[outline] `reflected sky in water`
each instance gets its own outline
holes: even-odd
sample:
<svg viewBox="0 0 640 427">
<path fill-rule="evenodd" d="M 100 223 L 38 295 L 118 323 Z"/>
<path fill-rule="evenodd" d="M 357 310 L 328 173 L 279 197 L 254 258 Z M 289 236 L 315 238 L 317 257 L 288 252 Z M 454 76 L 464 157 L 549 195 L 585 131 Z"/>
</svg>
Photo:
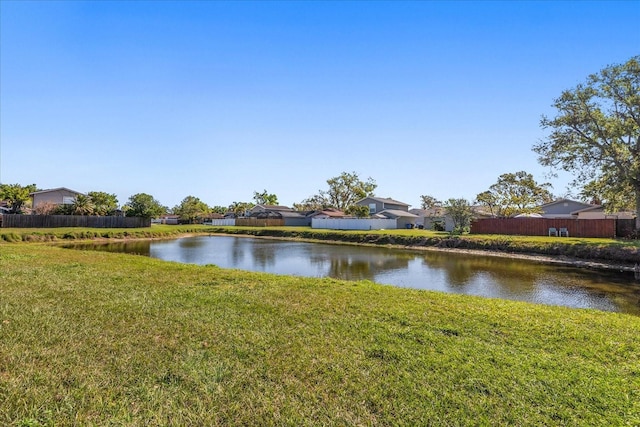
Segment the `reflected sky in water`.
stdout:
<svg viewBox="0 0 640 427">
<path fill-rule="evenodd" d="M 99 244 L 83 244 L 70 246 L 75 248 L 103 250 L 141 254 L 164 260 L 204 265 L 211 264 L 221 267 L 278 274 L 317 277 L 330 277 L 348 280 L 366 280 L 403 287 L 422 289 L 582 308 L 590 308 L 640 315 L 640 287 L 631 273 L 606 272 L 544 264 L 524 260 L 443 252 L 402 250 L 388 248 L 301 242 L 256 238 L 225 236 L 198 236 L 173 240 Z"/>
</svg>

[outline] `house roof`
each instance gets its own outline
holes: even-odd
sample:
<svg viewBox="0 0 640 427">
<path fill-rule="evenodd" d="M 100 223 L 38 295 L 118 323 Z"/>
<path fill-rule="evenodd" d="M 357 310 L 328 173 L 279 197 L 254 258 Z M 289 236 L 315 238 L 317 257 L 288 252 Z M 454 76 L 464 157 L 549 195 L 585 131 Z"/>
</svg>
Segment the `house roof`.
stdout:
<svg viewBox="0 0 640 427">
<path fill-rule="evenodd" d="M 253 207 L 260 207 L 265 210 L 276 211 L 292 211 L 294 210 L 287 206 L 275 205 L 257 205 Z"/>
<path fill-rule="evenodd" d="M 592 206 L 582 209 L 581 209 L 571 212 L 572 215 L 577 215 L 577 214 L 582 212 L 597 211 L 603 211 L 604 209 L 604 207 L 600 205 L 592 205 Z"/>
<path fill-rule="evenodd" d="M 544 218 L 541 214 L 535 213 L 522 213 L 524 214 L 519 214 L 514 216 L 514 218 Z"/>
<path fill-rule="evenodd" d="M 306 216 L 312 217 L 320 215 L 324 215 L 330 217 L 338 218 L 346 216 L 345 215 L 345 213 L 339 210 L 331 208 L 326 208 L 328 209 L 313 211 Z"/>
<path fill-rule="evenodd" d="M 387 203 L 392 204 L 404 206 L 409 206 L 411 205 L 389 198 L 383 198 L 370 196 L 359 200 L 358 202 L 360 202 L 364 200 L 369 199 L 383 203 Z"/>
<path fill-rule="evenodd" d="M 80 194 L 84 195 L 85 194 L 65 187 L 60 187 L 58 188 L 42 190 L 41 190 L 30 193 L 30 196 L 37 194 L 42 194 L 51 192 L 55 192 L 63 190 L 66 191 L 76 194 Z"/>
<path fill-rule="evenodd" d="M 591 204 L 578 201 L 565 198 L 561 198 L 545 204 L 540 205 L 539 207 L 542 208 L 558 204 L 565 203 L 569 202 L 583 205 L 586 208 L 597 206 L 600 206 L 598 205 L 593 205 Z"/>
<path fill-rule="evenodd" d="M 306 217 L 302 214 L 298 212 L 292 211 L 278 211 L 279 214 L 284 218 L 304 218 Z"/>
<path fill-rule="evenodd" d="M 425 209 L 412 209 L 408 212 L 410 212 L 418 216 L 431 217 L 440 217 L 445 215 L 445 211 L 444 207 L 433 207 L 435 208 Z"/>
<path fill-rule="evenodd" d="M 210 213 L 204 216 L 205 218 L 212 219 L 223 219 L 224 217 L 224 215 L 217 213 L 213 212 L 215 213 Z"/>
<path fill-rule="evenodd" d="M 418 218 L 418 216 L 412 213 L 406 211 L 393 209 L 387 209 L 389 210 L 384 210 L 379 213 L 380 215 L 387 216 L 391 216 L 396 218 L 400 217 L 413 218 Z"/>
</svg>

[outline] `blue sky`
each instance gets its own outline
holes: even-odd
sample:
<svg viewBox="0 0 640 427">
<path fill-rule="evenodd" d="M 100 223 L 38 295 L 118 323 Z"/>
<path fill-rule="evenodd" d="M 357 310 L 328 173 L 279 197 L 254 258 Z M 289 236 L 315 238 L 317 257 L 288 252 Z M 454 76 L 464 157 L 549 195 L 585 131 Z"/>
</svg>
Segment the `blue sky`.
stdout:
<svg viewBox="0 0 640 427">
<path fill-rule="evenodd" d="M 36 184 L 40 188 L 67 187 L 81 192 L 102 191 L 116 194 L 123 205 L 133 193 L 148 193 L 171 208 L 190 194 L 213 206 L 252 200 L 254 191 L 276 193 L 281 204 L 291 205 L 327 188 L 326 180 L 344 171 L 377 181 L 376 196 L 391 197 L 419 208 L 420 195 L 429 194 L 441 199 L 464 197 L 470 200 L 494 183 L 500 174 L 525 170 L 554 185 L 554 194 L 564 195 L 570 176 L 549 179 L 530 148 L 546 135 L 539 125 L 541 114 L 553 115 L 552 100 L 607 65 L 621 63 L 640 52 L 640 1 L 533 2 L 372 2 L 46 1 L 0 1 L 0 183 Z"/>
</svg>

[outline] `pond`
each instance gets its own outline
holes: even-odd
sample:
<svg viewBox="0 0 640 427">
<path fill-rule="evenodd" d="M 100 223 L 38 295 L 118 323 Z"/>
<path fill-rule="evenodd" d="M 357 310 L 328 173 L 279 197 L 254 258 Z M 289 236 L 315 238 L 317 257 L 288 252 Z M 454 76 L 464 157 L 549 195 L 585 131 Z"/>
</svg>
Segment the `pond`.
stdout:
<svg viewBox="0 0 640 427">
<path fill-rule="evenodd" d="M 608 272 L 539 263 L 533 261 L 491 256 L 483 256 L 446 252 L 407 250 L 378 247 L 342 245 L 232 236 L 198 236 L 169 240 L 98 244 L 78 244 L 66 246 L 78 249 L 91 249 L 140 254 L 164 260 L 204 265 L 213 264 L 220 267 L 287 275 L 314 277 L 329 277 L 348 280 L 366 280 L 403 287 L 447 292 L 582 308 L 589 308 L 640 315 L 640 286 L 629 272 Z"/>
</svg>

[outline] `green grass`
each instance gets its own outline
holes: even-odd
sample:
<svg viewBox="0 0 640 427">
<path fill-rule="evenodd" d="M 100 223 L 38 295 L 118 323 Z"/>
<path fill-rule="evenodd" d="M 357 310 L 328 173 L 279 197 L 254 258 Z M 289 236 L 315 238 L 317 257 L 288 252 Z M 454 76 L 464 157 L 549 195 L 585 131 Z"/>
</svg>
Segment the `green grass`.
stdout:
<svg viewBox="0 0 640 427">
<path fill-rule="evenodd" d="M 629 425 L 640 425 L 640 318 L 628 315 L 529 304 L 326 279 L 285 277 L 166 262 L 145 257 L 99 252 L 67 250 L 44 244 L 0 244 L 0 425 L 16 426 L 119 425 L 452 425 Z"/>
</svg>

